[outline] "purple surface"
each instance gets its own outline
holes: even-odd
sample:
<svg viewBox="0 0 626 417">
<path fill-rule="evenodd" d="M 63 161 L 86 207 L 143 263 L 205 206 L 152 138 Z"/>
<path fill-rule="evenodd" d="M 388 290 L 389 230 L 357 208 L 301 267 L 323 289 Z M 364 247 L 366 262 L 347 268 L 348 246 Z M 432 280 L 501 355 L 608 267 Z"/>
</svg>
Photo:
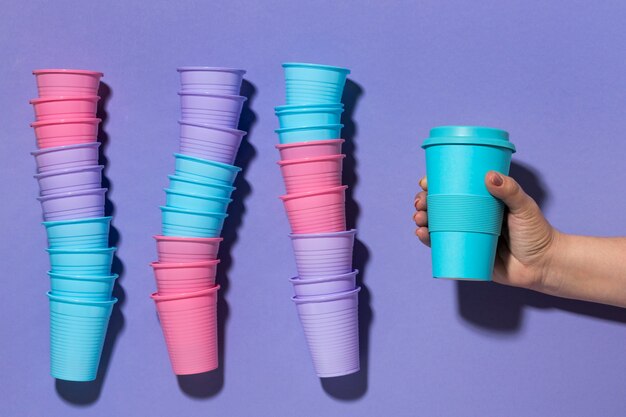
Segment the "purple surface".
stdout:
<svg viewBox="0 0 626 417">
<path fill-rule="evenodd" d="M 171 416 L 291 416 L 295 414 L 334 416 L 583 416 L 622 416 L 626 407 L 623 376 L 626 369 L 626 312 L 493 286 L 436 281 L 430 278 L 430 253 L 413 237 L 412 204 L 419 176 L 424 173 L 424 155 L 419 146 L 431 127 L 443 124 L 480 124 L 508 129 L 518 149 L 512 171 L 541 201 L 550 220 L 563 231 L 602 235 L 623 234 L 626 222 L 623 157 L 626 152 L 626 59 L 626 3 L 618 1 L 502 1 L 290 2 L 150 2 L 115 1 L 96 3 L 33 0 L 28 2 L 6 2 L 0 15 L 0 82 L 3 138 L 0 142 L 3 239 L 0 247 L 4 295 L 0 328 L 0 416 Z M 48 374 L 48 266 L 33 159 L 32 110 L 27 102 L 37 94 L 32 69 L 61 66 L 102 70 L 109 95 L 104 101 L 107 169 L 123 274 L 118 281 L 124 291 L 114 313 L 115 343 L 107 348 L 108 366 L 99 383 L 88 385 L 57 384 Z M 231 209 L 245 207 L 240 226 L 233 244 L 232 223 L 222 248 L 219 280 L 228 306 L 223 367 L 213 377 L 178 380 L 172 373 L 150 293 L 156 288 L 148 262 L 157 259 L 152 235 L 158 233 L 167 175 L 173 172 L 178 133 L 179 75 L 175 68 L 182 65 L 221 65 L 245 68 L 256 93 L 249 102 L 256 120 L 242 146 L 249 159 Z M 356 377 L 321 383 L 315 376 L 287 278 L 296 275 L 287 222 L 278 195 L 282 194 L 273 107 L 284 103 L 282 62 L 297 60 L 343 66 L 352 69 L 348 88 L 358 105 L 347 106 L 344 133 L 355 140 L 345 143 L 347 177 L 358 205 L 359 258 L 362 312 L 372 317 L 363 372 Z"/>
</svg>

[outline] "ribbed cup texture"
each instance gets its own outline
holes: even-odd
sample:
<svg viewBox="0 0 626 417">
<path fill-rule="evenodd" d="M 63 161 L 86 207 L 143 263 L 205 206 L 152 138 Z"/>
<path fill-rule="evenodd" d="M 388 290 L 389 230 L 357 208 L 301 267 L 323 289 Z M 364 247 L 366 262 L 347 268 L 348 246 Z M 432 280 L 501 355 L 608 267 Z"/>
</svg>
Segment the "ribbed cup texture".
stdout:
<svg viewBox="0 0 626 417">
<path fill-rule="evenodd" d="M 432 232 L 439 232 L 450 231 L 463 232 L 486 233 L 500 236 L 503 216 L 503 203 L 493 197 L 488 196 L 468 195 L 432 195 L 428 194 L 428 212 L 429 230 Z"/>
</svg>

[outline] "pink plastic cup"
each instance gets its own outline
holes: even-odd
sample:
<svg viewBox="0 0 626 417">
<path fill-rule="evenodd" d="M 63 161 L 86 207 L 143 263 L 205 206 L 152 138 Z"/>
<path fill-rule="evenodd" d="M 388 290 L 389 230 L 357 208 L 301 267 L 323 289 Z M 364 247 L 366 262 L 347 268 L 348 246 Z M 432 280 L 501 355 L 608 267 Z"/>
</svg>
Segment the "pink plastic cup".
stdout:
<svg viewBox="0 0 626 417">
<path fill-rule="evenodd" d="M 35 158 L 38 173 L 42 173 L 46 172 L 80 167 L 97 165 L 99 158 L 99 150 L 100 142 L 62 146 L 58 147 L 46 148 L 32 152 L 31 153 Z"/>
<path fill-rule="evenodd" d="M 319 189 L 336 187 L 341 186 L 342 169 L 342 165 L 345 155 L 340 154 L 308 158 L 292 159 L 278 162 L 288 194 L 306 192 Z"/>
<path fill-rule="evenodd" d="M 157 285 L 157 293 L 160 295 L 169 295 L 194 292 L 205 290 L 214 286 L 217 267 L 219 260 L 211 260 L 207 261 L 178 263 L 172 263 L 154 262 L 150 264 L 153 268 Z"/>
<path fill-rule="evenodd" d="M 290 279 L 294 289 L 294 293 L 296 297 L 301 297 L 325 295 L 349 291 L 355 289 L 356 283 L 356 276 L 359 271 L 355 270 L 349 273 L 340 275 L 323 277 L 312 279 L 300 279 L 298 276 Z"/>
<path fill-rule="evenodd" d="M 358 294 L 360 287 L 353 290 L 327 295 L 303 297 L 293 297 L 292 300 L 296 303 L 297 309 L 317 375 L 322 378 L 346 375 L 357 372 L 360 368 L 359 351 L 358 310 Z"/>
<path fill-rule="evenodd" d="M 46 195 L 38 198 L 42 206 L 44 221 L 55 221 L 97 217 L 104 217 L 104 208 L 106 188 L 86 190 Z"/>
<path fill-rule="evenodd" d="M 201 238 L 162 236 L 154 236 L 157 243 L 157 249 L 159 262 L 193 262 L 215 260 L 217 257 L 219 245 L 224 238 Z"/>
<path fill-rule="evenodd" d="M 74 118 L 96 118 L 97 104 L 100 97 L 96 96 L 72 97 L 56 96 L 58 97 L 45 97 L 29 100 L 34 109 L 35 115 L 37 121 L 44 120 Z"/>
<path fill-rule="evenodd" d="M 238 125 L 243 104 L 248 98 L 236 95 L 227 95 L 200 93 L 193 93 L 180 91 L 179 94 L 181 102 L 181 111 L 182 119 L 189 122 L 208 124 L 229 128 L 236 129 Z"/>
<path fill-rule="evenodd" d="M 301 142 L 286 144 L 280 144 L 276 146 L 280 153 L 280 157 L 282 161 L 294 159 L 309 158 L 341 154 L 341 150 L 342 144 L 346 141 L 343 139 L 333 139 L 329 140 L 325 140 Z"/>
<path fill-rule="evenodd" d="M 217 293 L 219 285 L 205 290 L 192 293 L 164 296 L 154 293 L 151 297 L 155 302 L 173 370 L 176 375 L 196 374 L 210 371 L 218 368 L 217 325 Z"/>
<path fill-rule="evenodd" d="M 52 194 L 100 188 L 101 184 L 101 176 L 103 165 L 88 166 L 50 171 L 33 176 L 38 180 L 41 196 Z"/>
<path fill-rule="evenodd" d="M 96 96 L 99 88 L 100 79 L 104 74 L 96 71 L 69 69 L 43 69 L 32 71 L 36 78 L 39 97 L 60 96 Z"/>
<path fill-rule="evenodd" d="M 354 230 L 331 233 L 303 234 L 290 234 L 298 272 L 298 277 L 302 280 L 313 279 L 350 273 L 352 270 L 353 249 L 356 230 Z"/>
<path fill-rule="evenodd" d="M 297 234 L 319 233 L 338 232 L 346 230 L 345 209 L 345 191 L 348 186 L 341 186 L 337 187 L 329 188 L 303 193 L 293 194 L 287 194 L 280 197 L 283 201 L 291 227 L 292 233 Z"/>
<path fill-rule="evenodd" d="M 37 121 L 31 124 L 35 131 L 38 149 L 85 143 L 97 142 L 98 125 L 102 119 L 96 118 L 78 118 L 76 119 L 58 119 Z"/>
</svg>

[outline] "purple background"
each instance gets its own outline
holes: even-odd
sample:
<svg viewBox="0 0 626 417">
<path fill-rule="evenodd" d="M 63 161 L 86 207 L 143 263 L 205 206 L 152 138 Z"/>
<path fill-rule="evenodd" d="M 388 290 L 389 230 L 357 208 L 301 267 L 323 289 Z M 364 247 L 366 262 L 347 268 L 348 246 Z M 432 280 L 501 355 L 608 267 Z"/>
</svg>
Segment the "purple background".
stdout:
<svg viewBox="0 0 626 417">
<path fill-rule="evenodd" d="M 412 203 L 419 177 L 425 172 L 421 142 L 430 127 L 442 124 L 477 124 L 506 128 L 518 148 L 512 173 L 539 199 L 553 225 L 568 232 L 603 235 L 623 235 L 626 222 L 623 157 L 626 152 L 626 4 L 622 1 L 369 1 L 143 1 L 80 2 L 76 1 L 4 1 L 0 21 L 0 99 L 1 107 L 0 169 L 4 238 L 0 244 L 4 296 L 0 308 L 0 416 L 222 415 L 227 416 L 355 415 L 366 416 L 625 415 L 626 313 L 618 309 L 558 299 L 494 285 L 462 284 L 430 279 L 430 254 L 413 236 Z M 116 218 L 123 299 L 106 352 L 108 363 L 96 384 L 57 383 L 48 375 L 47 259 L 31 151 L 35 143 L 28 100 L 37 94 L 31 70 L 48 66 L 103 70 L 110 93 L 105 103 L 109 194 Z M 222 266 L 223 295 L 228 305 L 223 372 L 180 381 L 172 374 L 150 295 L 155 287 L 148 263 L 156 257 L 152 235 L 159 231 L 159 209 L 177 145 L 178 77 L 175 68 L 180 65 L 226 65 L 246 68 L 254 95 L 244 122 L 252 127 L 240 162 L 247 164 L 228 231 L 231 261 Z M 285 103 L 281 62 L 292 60 L 340 65 L 353 69 L 346 99 L 355 103 L 345 134 L 351 139 L 346 179 L 352 186 L 351 218 L 359 230 L 357 263 L 363 270 L 362 318 L 364 333 L 364 370 L 356 376 L 322 383 L 314 375 L 287 281 L 295 272 L 285 217 L 278 197 L 283 191 L 277 161 L 274 106 Z"/>
</svg>

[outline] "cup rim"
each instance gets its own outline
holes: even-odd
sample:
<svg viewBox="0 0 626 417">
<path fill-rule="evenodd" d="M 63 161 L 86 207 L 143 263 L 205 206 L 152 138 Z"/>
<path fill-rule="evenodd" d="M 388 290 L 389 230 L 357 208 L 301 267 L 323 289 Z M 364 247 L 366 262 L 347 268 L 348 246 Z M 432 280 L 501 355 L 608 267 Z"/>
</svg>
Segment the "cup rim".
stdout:
<svg viewBox="0 0 626 417">
<path fill-rule="evenodd" d="M 237 95 L 219 94 L 203 92 L 197 92 L 180 90 L 176 93 L 180 96 L 190 95 L 199 96 L 205 96 L 225 98 L 227 99 L 239 101 L 242 103 L 248 100 L 246 96 Z"/>
<path fill-rule="evenodd" d="M 86 165 L 88 166 L 83 166 L 46 171 L 41 173 L 36 174 L 33 176 L 35 179 L 39 179 L 45 177 L 56 175 L 67 174 L 71 174 L 79 172 L 97 170 L 101 171 L 104 169 L 104 165 Z"/>
<path fill-rule="evenodd" d="M 77 275 L 65 274 L 55 273 L 51 271 L 46 271 L 50 278 L 56 277 L 61 278 L 73 279 L 80 280 L 99 281 L 104 280 L 114 280 L 119 278 L 119 274 L 115 273 L 105 276 L 96 275 L 92 276 L 88 275 Z"/>
<path fill-rule="evenodd" d="M 38 149 L 31 152 L 31 156 L 32 155 L 36 157 L 42 154 L 70 149 L 74 149 L 86 147 L 93 147 L 97 148 L 101 146 L 100 142 L 87 142 L 89 143 L 84 143 L 65 145 L 53 147 Z"/>
<path fill-rule="evenodd" d="M 66 253 L 70 254 L 89 253 L 109 253 L 113 254 L 117 249 L 117 247 L 110 247 L 108 248 L 73 248 L 75 249 L 69 248 L 46 248 L 45 250 L 50 254 L 57 254 Z"/>
<path fill-rule="evenodd" d="M 155 301 L 166 301 L 182 299 L 191 298 L 197 297 L 216 292 L 220 289 L 220 285 L 215 285 L 213 287 L 198 291 L 185 293 L 181 293 L 168 295 L 161 295 L 156 292 L 152 293 L 150 297 Z"/>
<path fill-rule="evenodd" d="M 242 75 L 246 74 L 247 71 L 243 69 L 224 67 L 200 66 L 182 66 L 177 68 L 177 72 L 197 71 L 200 72 L 227 72 L 236 73 Z"/>
<path fill-rule="evenodd" d="M 41 202 L 53 199 L 60 198 L 76 196 L 92 194 L 100 194 L 104 195 L 107 192 L 108 188 L 95 188 L 93 189 L 82 190 L 76 191 L 72 191 L 60 193 L 55 193 L 37 197 L 37 200 Z"/>
<path fill-rule="evenodd" d="M 233 172 L 239 172 L 243 169 L 234 165 L 226 164 L 221 162 L 209 160 L 178 153 L 174 153 L 174 157 L 177 159 L 185 159 L 200 163 L 207 165 L 211 165 L 223 168 Z"/>
<path fill-rule="evenodd" d="M 344 111 L 344 103 L 336 103 L 334 104 L 312 104 L 282 105 L 274 107 L 275 113 L 277 115 L 285 113 L 294 112 L 301 112 L 307 110 L 339 110 Z"/>
<path fill-rule="evenodd" d="M 207 200 L 216 200 L 226 202 L 229 204 L 233 201 L 231 198 L 227 198 L 215 196 L 206 196 L 199 194 L 180 191 L 168 188 L 164 188 L 163 191 L 164 190 L 166 194 L 175 194 L 185 196 L 189 196 L 197 198 L 199 198 Z"/>
<path fill-rule="evenodd" d="M 282 64 L 282 68 L 299 67 L 316 69 L 333 70 L 331 71 L 342 72 L 346 74 L 346 75 L 352 72 L 347 68 L 321 64 L 306 63 L 294 62 L 286 62 Z"/>
<path fill-rule="evenodd" d="M 287 165 L 315 162 L 331 160 L 336 160 L 343 159 L 347 156 L 344 154 L 334 154 L 332 155 L 327 155 L 312 157 L 299 158 L 295 159 L 281 160 L 276 162 L 280 167 Z"/>
<path fill-rule="evenodd" d="M 169 236 L 157 235 L 153 235 L 153 237 L 157 242 L 166 241 L 180 241 L 189 242 L 206 243 L 210 243 L 214 242 L 218 243 L 224 240 L 222 237 L 208 238 L 191 237 Z"/>
<path fill-rule="evenodd" d="M 65 118 L 45 120 L 41 120 L 31 123 L 31 127 L 35 128 L 46 125 L 59 124 L 85 123 L 94 124 L 99 124 L 102 119 L 95 117 L 93 118 Z"/>
<path fill-rule="evenodd" d="M 32 71 L 33 74 L 36 75 L 52 73 L 65 73 L 72 74 L 93 75 L 97 75 L 101 77 L 104 76 L 104 73 L 97 71 L 90 70 L 74 69 L 64 69 L 54 68 L 52 69 L 37 69 Z"/>
<path fill-rule="evenodd" d="M 349 187 L 346 185 L 342 185 L 340 186 L 332 187 L 315 190 L 300 193 L 286 194 L 278 197 L 282 200 L 287 201 L 293 199 L 318 195 L 325 194 L 329 194 L 340 191 L 344 191 Z"/>
<path fill-rule="evenodd" d="M 211 266 L 219 264 L 221 261 L 219 258 L 214 260 L 210 260 L 189 262 L 167 262 L 155 261 L 150 263 L 150 266 L 155 269 L 170 269 L 189 268 L 207 266 Z"/>
<path fill-rule="evenodd" d="M 228 213 L 207 212 L 194 210 L 175 208 L 173 207 L 163 206 L 158 207 L 163 211 L 167 211 L 180 213 L 187 214 L 194 214 L 206 216 L 216 217 L 220 217 L 224 219 L 228 217 Z"/>
<path fill-rule="evenodd" d="M 223 126 L 187 121 L 188 120 L 178 120 L 179 125 L 187 125 L 199 127 L 211 130 L 217 130 L 226 132 L 231 133 L 235 133 L 243 136 L 247 135 L 247 132 L 238 129 L 230 128 Z"/>
<path fill-rule="evenodd" d="M 298 142 L 274 145 L 279 150 L 287 149 L 296 147 L 305 146 L 323 145 L 328 144 L 341 143 L 341 144 L 345 142 L 345 139 L 339 138 L 337 139 L 313 140 Z"/>
<path fill-rule="evenodd" d="M 67 297 L 63 296 L 55 295 L 49 290 L 47 293 L 48 298 L 52 301 L 62 302 L 65 303 L 81 305 L 106 306 L 115 304 L 118 300 L 117 298 L 113 298 L 109 300 L 89 300 L 71 297 Z"/>
<path fill-rule="evenodd" d="M 348 277 L 352 275 L 356 276 L 360 271 L 357 269 L 353 269 L 351 272 L 343 274 L 335 275 L 330 275 L 321 277 L 306 279 L 302 279 L 298 276 L 293 277 L 288 280 L 295 285 L 301 285 L 312 284 L 329 281 L 342 279 L 343 278 Z"/>
<path fill-rule="evenodd" d="M 345 125 L 340 123 L 338 124 L 330 124 L 320 125 L 306 126 L 302 126 L 290 128 L 280 128 L 275 130 L 275 133 L 281 134 L 281 133 L 297 131 L 308 130 L 317 130 L 327 128 L 337 128 L 342 129 Z"/>
<path fill-rule="evenodd" d="M 292 301 L 297 304 L 312 303 L 320 303 L 330 301 L 334 301 L 349 297 L 350 296 L 357 293 L 361 290 L 361 286 L 349 291 L 323 295 L 300 297 L 295 296 L 291 297 Z"/>
<path fill-rule="evenodd" d="M 96 102 L 100 100 L 101 97 L 96 95 L 74 96 L 65 96 L 62 95 L 58 96 L 53 96 L 39 97 L 29 100 L 29 103 L 34 105 L 39 104 L 44 102 L 61 101 L 84 100 Z"/>
<path fill-rule="evenodd" d="M 168 179 L 177 181 L 188 182 L 201 185 L 214 187 L 212 186 L 214 186 L 218 188 L 225 188 L 230 189 L 231 192 L 237 189 L 235 187 L 223 184 L 210 183 L 196 180 L 194 179 L 184 177 L 174 174 L 170 174 L 169 176 L 168 174 Z M 176 178 L 171 178 L 174 177 Z"/>
<path fill-rule="evenodd" d="M 334 237 L 344 235 L 356 235 L 358 229 L 351 229 L 346 231 L 336 232 L 314 233 L 304 234 L 298 234 L 290 233 L 288 236 L 293 240 L 300 239 L 319 238 Z"/>
<path fill-rule="evenodd" d="M 65 220 L 51 221 L 47 221 L 41 222 L 46 228 L 52 226 L 67 224 L 78 224 L 82 223 L 101 222 L 110 222 L 113 216 L 105 216 L 103 217 L 97 217 L 85 218 Z"/>
</svg>

